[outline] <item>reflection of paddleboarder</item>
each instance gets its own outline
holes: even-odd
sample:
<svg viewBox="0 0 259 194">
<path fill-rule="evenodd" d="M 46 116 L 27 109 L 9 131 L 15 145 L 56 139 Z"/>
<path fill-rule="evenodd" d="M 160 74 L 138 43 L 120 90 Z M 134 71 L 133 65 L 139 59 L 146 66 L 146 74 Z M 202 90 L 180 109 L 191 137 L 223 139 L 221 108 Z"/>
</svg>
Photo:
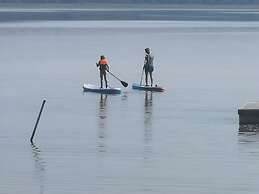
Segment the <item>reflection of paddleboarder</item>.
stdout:
<svg viewBox="0 0 259 194">
<path fill-rule="evenodd" d="M 145 105 L 144 103 L 145 111 L 145 117 L 150 119 L 150 117 L 152 114 L 152 105 L 153 101 L 152 103 L 153 97 L 153 93 L 151 92 L 145 92 Z"/>
<path fill-rule="evenodd" d="M 100 95 L 99 110 L 100 111 L 99 114 L 100 119 L 105 119 L 106 117 L 106 110 L 105 112 L 106 108 L 107 95 L 105 94 L 106 95 L 102 94 Z"/>
<path fill-rule="evenodd" d="M 153 64 L 154 57 L 151 53 L 149 48 L 146 48 L 145 51 L 146 54 L 145 57 L 143 69 L 145 72 L 145 83 L 147 87 L 148 85 L 148 75 L 150 76 L 151 84 L 152 87 L 153 85 L 153 80 L 152 73 L 154 69 Z"/>
<path fill-rule="evenodd" d="M 96 66 L 99 67 L 100 73 L 101 88 L 103 88 L 103 79 L 104 77 L 106 89 L 108 87 L 106 75 L 106 71 L 109 71 L 108 61 L 103 54 L 101 57 L 100 55 L 100 60 L 99 60 L 97 64 L 96 62 Z"/>
<path fill-rule="evenodd" d="M 106 150 L 106 146 L 104 141 L 106 136 L 106 120 L 107 116 L 106 107 L 107 99 L 107 95 L 103 94 L 100 95 L 99 107 L 98 124 L 99 122 L 98 139 L 98 151 L 101 152 L 105 152 Z"/>
<path fill-rule="evenodd" d="M 148 109 L 152 107 L 152 105 L 153 93 L 151 92 L 145 92 L 145 108 Z M 151 95 L 148 95 L 149 94 Z"/>
<path fill-rule="evenodd" d="M 145 116 L 144 114 L 145 118 L 144 123 L 145 123 L 145 127 L 146 129 L 150 127 L 152 119 L 152 113 L 153 93 L 151 92 L 145 92 L 145 102 L 144 106 Z"/>
<path fill-rule="evenodd" d="M 152 156 L 152 113 L 153 93 L 151 92 L 145 92 L 144 111 L 144 158 L 146 159 L 150 159 Z"/>
</svg>

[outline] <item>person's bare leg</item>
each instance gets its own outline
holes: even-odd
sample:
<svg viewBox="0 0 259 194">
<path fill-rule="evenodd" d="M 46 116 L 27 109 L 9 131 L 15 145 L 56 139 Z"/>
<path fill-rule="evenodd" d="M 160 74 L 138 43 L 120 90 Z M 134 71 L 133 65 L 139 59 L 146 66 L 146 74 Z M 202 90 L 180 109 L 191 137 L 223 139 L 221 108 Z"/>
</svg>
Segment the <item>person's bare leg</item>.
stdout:
<svg viewBox="0 0 259 194">
<path fill-rule="evenodd" d="M 106 89 L 108 87 L 107 80 L 106 73 L 105 71 L 103 75 L 104 75 L 105 85 L 106 83 Z"/>
<path fill-rule="evenodd" d="M 101 88 L 103 88 L 103 74 L 100 70 L 100 76 Z"/>
<path fill-rule="evenodd" d="M 145 71 L 145 79 L 146 87 L 148 84 L 148 73 L 149 72 Z"/>
<path fill-rule="evenodd" d="M 150 72 L 151 85 L 152 87 L 153 85 L 153 79 L 152 72 Z"/>
</svg>

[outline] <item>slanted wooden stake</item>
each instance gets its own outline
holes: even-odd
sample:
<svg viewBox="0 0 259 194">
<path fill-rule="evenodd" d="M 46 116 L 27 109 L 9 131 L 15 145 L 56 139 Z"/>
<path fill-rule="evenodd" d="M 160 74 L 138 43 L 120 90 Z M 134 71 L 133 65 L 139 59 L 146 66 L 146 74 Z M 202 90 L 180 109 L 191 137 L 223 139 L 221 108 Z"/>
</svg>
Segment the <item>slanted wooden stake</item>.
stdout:
<svg viewBox="0 0 259 194">
<path fill-rule="evenodd" d="M 46 100 L 43 100 L 39 114 L 36 122 L 34 128 L 33 132 L 30 139 L 30 142 L 33 143 L 33 140 L 37 127 L 38 124 L 41 116 L 42 111 L 44 107 Z"/>
</svg>

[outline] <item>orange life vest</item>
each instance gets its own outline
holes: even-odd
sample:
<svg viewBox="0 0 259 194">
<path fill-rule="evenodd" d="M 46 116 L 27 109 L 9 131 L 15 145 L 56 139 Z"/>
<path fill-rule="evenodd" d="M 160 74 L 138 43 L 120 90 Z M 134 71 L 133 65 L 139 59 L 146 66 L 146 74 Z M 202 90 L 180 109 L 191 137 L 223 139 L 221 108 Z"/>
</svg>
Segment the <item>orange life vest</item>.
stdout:
<svg viewBox="0 0 259 194">
<path fill-rule="evenodd" d="M 108 63 L 107 59 L 103 59 L 99 61 L 99 64 L 102 65 L 108 65 Z"/>
</svg>

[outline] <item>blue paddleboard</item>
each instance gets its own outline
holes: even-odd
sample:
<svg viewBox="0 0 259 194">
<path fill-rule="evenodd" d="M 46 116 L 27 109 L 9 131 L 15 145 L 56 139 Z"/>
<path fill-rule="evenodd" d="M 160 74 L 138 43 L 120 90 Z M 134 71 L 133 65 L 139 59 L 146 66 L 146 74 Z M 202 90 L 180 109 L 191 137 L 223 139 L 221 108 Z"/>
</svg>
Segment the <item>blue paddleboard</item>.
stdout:
<svg viewBox="0 0 259 194">
<path fill-rule="evenodd" d="M 157 86 L 147 86 L 134 83 L 132 86 L 132 89 L 140 90 L 149 91 L 159 92 L 163 92 L 165 89 L 161 87 L 156 85 Z"/>
</svg>

